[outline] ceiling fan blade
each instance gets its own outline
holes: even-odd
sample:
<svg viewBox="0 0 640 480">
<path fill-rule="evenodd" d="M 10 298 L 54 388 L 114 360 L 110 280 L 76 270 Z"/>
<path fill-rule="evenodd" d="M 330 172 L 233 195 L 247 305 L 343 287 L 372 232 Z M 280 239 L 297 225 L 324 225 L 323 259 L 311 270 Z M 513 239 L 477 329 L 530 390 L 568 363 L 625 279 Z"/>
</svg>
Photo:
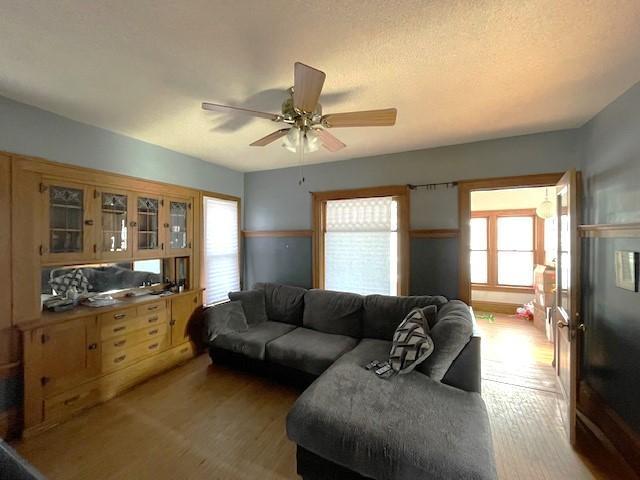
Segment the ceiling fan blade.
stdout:
<svg viewBox="0 0 640 480">
<path fill-rule="evenodd" d="M 271 113 L 263 112 L 247 109 L 241 107 L 237 107 L 218 104 L 203 102 L 201 107 L 205 110 L 214 111 L 233 111 L 246 114 L 257 117 L 269 119 L 273 121 L 279 121 L 282 119 L 281 115 Z"/>
<path fill-rule="evenodd" d="M 306 113 L 311 113 L 315 111 L 326 76 L 324 72 L 296 61 L 294 68 L 294 91 L 293 95 L 294 107 L 298 111 Z"/>
<path fill-rule="evenodd" d="M 322 129 L 316 129 L 315 131 L 323 144 L 325 148 L 331 152 L 335 152 L 342 149 L 346 147 L 346 145 L 326 130 Z"/>
<path fill-rule="evenodd" d="M 322 125 L 329 128 L 346 127 L 386 126 L 391 126 L 395 124 L 397 113 L 397 109 L 393 108 L 388 109 L 352 112 L 323 115 L 322 120 Z"/>
<path fill-rule="evenodd" d="M 288 133 L 289 129 L 280 129 L 262 138 L 251 143 L 250 146 L 265 146 L 271 143 L 284 136 Z"/>
</svg>

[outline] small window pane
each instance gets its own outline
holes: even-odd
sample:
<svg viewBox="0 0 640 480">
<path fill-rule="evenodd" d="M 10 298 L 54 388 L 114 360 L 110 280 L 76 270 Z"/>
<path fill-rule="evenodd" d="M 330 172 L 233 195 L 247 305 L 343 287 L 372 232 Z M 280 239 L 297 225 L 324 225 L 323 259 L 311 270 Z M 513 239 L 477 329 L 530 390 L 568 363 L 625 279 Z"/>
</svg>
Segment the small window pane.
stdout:
<svg viewBox="0 0 640 480">
<path fill-rule="evenodd" d="M 471 250 L 487 250 L 487 218 L 472 218 L 470 221 L 470 246 Z"/>
<path fill-rule="evenodd" d="M 487 251 L 470 251 L 471 275 L 471 283 L 485 284 L 488 282 L 487 265 Z"/>
<path fill-rule="evenodd" d="M 498 217 L 497 223 L 498 250 L 525 251 L 533 251 L 533 217 Z"/>
<path fill-rule="evenodd" d="M 498 252 L 498 283 L 502 285 L 529 286 L 533 286 L 533 252 Z"/>
</svg>

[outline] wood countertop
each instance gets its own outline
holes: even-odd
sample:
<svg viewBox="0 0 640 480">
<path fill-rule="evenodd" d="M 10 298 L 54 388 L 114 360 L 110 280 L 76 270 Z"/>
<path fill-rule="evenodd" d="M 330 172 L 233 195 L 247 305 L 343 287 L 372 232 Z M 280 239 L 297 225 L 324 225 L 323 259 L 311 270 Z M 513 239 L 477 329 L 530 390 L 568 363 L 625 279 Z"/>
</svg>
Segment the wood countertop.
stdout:
<svg viewBox="0 0 640 480">
<path fill-rule="evenodd" d="M 205 289 L 200 288 L 196 289 L 186 290 L 182 292 L 164 296 L 149 294 L 129 297 L 125 296 L 117 298 L 118 303 L 112 305 L 101 307 L 91 307 L 79 305 L 70 310 L 62 312 L 43 311 L 38 319 L 23 323 L 17 326 L 21 331 L 25 331 L 78 318 L 98 315 L 109 312 L 128 308 L 141 305 L 184 296 L 201 292 Z"/>
</svg>

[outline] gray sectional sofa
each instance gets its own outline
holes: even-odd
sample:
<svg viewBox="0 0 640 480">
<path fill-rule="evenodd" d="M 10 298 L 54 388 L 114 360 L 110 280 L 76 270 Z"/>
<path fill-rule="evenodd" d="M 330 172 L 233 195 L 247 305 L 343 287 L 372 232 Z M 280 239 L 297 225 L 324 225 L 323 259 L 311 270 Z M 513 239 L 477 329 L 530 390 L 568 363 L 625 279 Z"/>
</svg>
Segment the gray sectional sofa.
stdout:
<svg viewBox="0 0 640 480">
<path fill-rule="evenodd" d="M 297 444 L 297 469 L 304 480 L 327 479 L 496 479 L 496 474 L 489 421 L 480 392 L 480 337 L 475 333 L 473 315 L 464 303 L 439 296 L 392 297 L 377 295 L 364 296 L 266 283 L 260 283 L 250 292 L 230 293 L 230 299 L 240 301 L 247 318 L 248 330 L 241 332 L 230 332 L 208 337 L 212 362 L 230 362 L 309 385 L 297 400 L 288 415 L 286 428 L 289 438 Z M 411 373 L 383 379 L 363 367 L 371 360 L 388 360 L 393 334 L 397 326 L 412 309 L 436 305 L 438 309 L 436 321 L 430 326 L 435 348 L 431 356 Z"/>
</svg>

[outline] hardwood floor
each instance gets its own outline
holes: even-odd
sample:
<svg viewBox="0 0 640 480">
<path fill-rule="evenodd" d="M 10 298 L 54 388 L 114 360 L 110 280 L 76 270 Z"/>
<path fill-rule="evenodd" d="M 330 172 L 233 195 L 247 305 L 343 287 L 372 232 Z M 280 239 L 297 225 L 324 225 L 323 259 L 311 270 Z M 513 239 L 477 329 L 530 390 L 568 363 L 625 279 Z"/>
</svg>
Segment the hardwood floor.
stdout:
<svg viewBox="0 0 640 480">
<path fill-rule="evenodd" d="M 210 366 L 208 356 L 202 355 L 187 364 L 142 384 L 118 398 L 94 408 L 39 436 L 16 443 L 17 449 L 49 478 L 63 480 L 100 479 L 295 479 L 295 446 L 286 438 L 284 418 L 299 392 L 294 388 L 274 383 L 262 378 L 217 366 Z M 498 471 L 501 479 L 561 479 L 624 478 L 586 461 L 570 447 L 564 439 L 553 380 L 550 345 L 527 322 L 496 314 L 495 322 L 479 319 L 483 335 L 483 395 L 487 405 L 492 426 Z"/>
</svg>

